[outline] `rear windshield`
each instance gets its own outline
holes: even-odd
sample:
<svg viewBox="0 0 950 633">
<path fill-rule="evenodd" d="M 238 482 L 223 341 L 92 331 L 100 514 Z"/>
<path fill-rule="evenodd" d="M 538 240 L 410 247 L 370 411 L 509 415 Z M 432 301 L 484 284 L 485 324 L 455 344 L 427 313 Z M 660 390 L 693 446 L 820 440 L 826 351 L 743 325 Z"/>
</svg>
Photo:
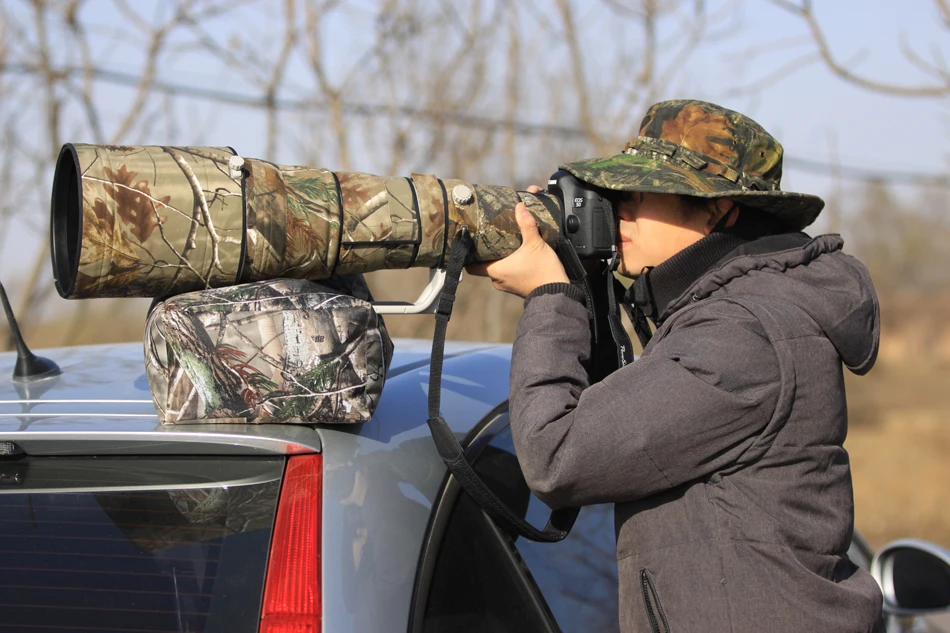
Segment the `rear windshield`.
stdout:
<svg viewBox="0 0 950 633">
<path fill-rule="evenodd" d="M 44 632 L 256 632 L 271 534 L 284 458 L 157 458 L 35 458 L 0 464 L 0 631 Z"/>
</svg>

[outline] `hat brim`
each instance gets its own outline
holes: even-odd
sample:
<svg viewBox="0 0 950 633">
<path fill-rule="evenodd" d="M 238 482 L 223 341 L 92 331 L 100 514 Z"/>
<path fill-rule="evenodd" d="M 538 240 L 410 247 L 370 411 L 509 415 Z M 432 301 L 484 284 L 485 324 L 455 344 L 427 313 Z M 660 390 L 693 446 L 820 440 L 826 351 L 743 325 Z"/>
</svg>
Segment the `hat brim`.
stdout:
<svg viewBox="0 0 950 633">
<path fill-rule="evenodd" d="M 724 177 L 668 162 L 637 155 L 619 154 L 613 156 L 588 159 L 560 165 L 581 181 L 606 189 L 619 191 L 663 193 L 710 198 L 726 197 L 776 216 L 794 230 L 800 230 L 811 224 L 817 217 L 824 206 L 824 202 L 819 196 L 783 191 L 755 191 L 744 189 Z"/>
</svg>

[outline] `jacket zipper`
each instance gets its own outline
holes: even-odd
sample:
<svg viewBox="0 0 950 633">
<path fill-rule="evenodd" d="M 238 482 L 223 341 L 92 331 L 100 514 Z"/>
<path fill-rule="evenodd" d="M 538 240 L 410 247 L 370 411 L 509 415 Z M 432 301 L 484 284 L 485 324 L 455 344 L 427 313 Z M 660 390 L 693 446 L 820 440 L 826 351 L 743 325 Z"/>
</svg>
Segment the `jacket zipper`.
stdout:
<svg viewBox="0 0 950 633">
<path fill-rule="evenodd" d="M 652 578 L 647 569 L 640 569 L 642 591 L 648 619 L 653 633 L 670 633 L 669 625 L 664 611 L 662 605 L 659 600 Z"/>
</svg>

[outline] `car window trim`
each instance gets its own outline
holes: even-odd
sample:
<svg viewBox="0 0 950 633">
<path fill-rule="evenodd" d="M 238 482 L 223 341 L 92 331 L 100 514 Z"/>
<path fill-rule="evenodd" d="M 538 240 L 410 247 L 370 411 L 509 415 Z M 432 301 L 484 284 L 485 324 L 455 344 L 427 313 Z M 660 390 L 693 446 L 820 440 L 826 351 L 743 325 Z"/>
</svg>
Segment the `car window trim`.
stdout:
<svg viewBox="0 0 950 633">
<path fill-rule="evenodd" d="M 80 457 L 29 457 L 13 460 L 0 460 L 0 478 L 8 482 L 0 488 L 0 496 L 27 494 L 115 493 L 120 492 L 190 490 L 213 488 L 230 488 L 261 484 L 282 480 L 285 460 L 282 455 L 263 456 L 215 456 L 196 459 L 192 456 Z M 102 475 L 102 479 L 76 477 L 77 471 L 87 470 Z M 114 478 L 105 475 L 113 472 L 117 473 Z"/>
<path fill-rule="evenodd" d="M 462 490 L 461 485 L 447 469 L 446 474 L 433 504 L 421 549 L 413 590 L 408 621 L 408 633 L 422 633 L 424 629 L 424 615 L 439 552 L 448 525 Z M 490 411 L 466 436 L 461 443 L 468 461 L 474 464 L 480 455 L 496 436 L 508 428 L 509 424 L 504 421 L 504 415 L 510 411 L 507 399 Z M 533 605 L 546 624 L 549 633 L 561 633 L 552 613 L 512 542 L 490 518 L 489 523 L 494 536 L 502 542 L 503 548 L 517 572 L 519 580 L 525 585 L 532 600 Z"/>
</svg>

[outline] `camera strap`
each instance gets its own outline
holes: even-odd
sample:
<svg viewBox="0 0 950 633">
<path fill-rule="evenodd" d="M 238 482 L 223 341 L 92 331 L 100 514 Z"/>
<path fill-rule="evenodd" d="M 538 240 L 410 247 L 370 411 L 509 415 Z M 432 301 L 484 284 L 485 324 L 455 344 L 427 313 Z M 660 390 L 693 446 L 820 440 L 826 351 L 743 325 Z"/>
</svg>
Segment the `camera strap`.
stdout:
<svg viewBox="0 0 950 633">
<path fill-rule="evenodd" d="M 466 459 L 463 448 L 455 435 L 440 413 L 442 377 L 446 330 L 452 311 L 458 285 L 467 255 L 474 248 L 474 242 L 465 226 L 459 228 L 452 243 L 447 264 L 447 276 L 435 314 L 436 321 L 431 358 L 428 400 L 428 425 L 438 452 L 449 470 L 469 496 L 498 524 L 529 540 L 541 542 L 557 542 L 563 540 L 569 533 L 579 513 L 579 508 L 565 508 L 554 511 L 544 529 L 540 530 L 527 522 L 514 512 L 491 491 Z"/>
<path fill-rule="evenodd" d="M 647 346 L 652 338 L 652 331 L 648 321 L 642 309 L 631 302 L 626 297 L 622 305 L 629 317 L 640 342 L 643 348 Z M 628 290 L 627 295 L 630 295 Z"/>
<path fill-rule="evenodd" d="M 607 286 L 607 292 L 608 310 L 607 317 L 612 336 L 616 345 L 617 352 L 618 368 L 621 368 L 633 362 L 634 358 L 633 349 L 629 337 L 622 325 L 618 308 L 617 287 L 619 283 L 614 274 L 619 265 L 619 255 L 616 251 L 617 240 L 617 225 L 613 222 L 607 222 L 611 242 L 614 246 L 614 254 L 606 267 L 605 276 L 605 282 Z"/>
<path fill-rule="evenodd" d="M 592 332 L 592 339 L 595 346 L 599 339 L 598 322 L 595 312 L 595 298 L 585 269 L 572 243 L 562 235 L 558 235 L 556 246 L 556 252 L 572 284 L 580 287 L 585 295 L 585 304 L 587 308 Z"/>
<path fill-rule="evenodd" d="M 616 366 L 611 366 L 610 371 L 633 362 L 634 358 L 630 340 L 620 320 L 618 304 L 618 287 L 619 283 L 613 275 L 616 265 L 616 257 L 604 267 L 605 294 L 594 293 L 591 277 L 587 273 L 572 243 L 560 235 L 557 241 L 557 253 L 571 282 L 583 290 L 588 311 L 592 337 L 592 352 L 606 351 L 601 341 L 599 328 L 600 316 L 605 316 L 615 347 L 613 352 L 616 356 Z M 606 298 L 606 315 L 597 315 L 597 307 L 603 305 L 603 298 Z M 622 285 L 619 293 L 623 295 Z M 598 304 L 597 296 L 601 298 Z"/>
<path fill-rule="evenodd" d="M 652 338 L 652 331 L 643 308 L 647 300 L 642 297 L 650 295 L 649 284 L 649 270 L 645 268 L 640 277 L 624 294 L 623 306 L 629 317 L 643 348 L 647 346 Z"/>
</svg>

